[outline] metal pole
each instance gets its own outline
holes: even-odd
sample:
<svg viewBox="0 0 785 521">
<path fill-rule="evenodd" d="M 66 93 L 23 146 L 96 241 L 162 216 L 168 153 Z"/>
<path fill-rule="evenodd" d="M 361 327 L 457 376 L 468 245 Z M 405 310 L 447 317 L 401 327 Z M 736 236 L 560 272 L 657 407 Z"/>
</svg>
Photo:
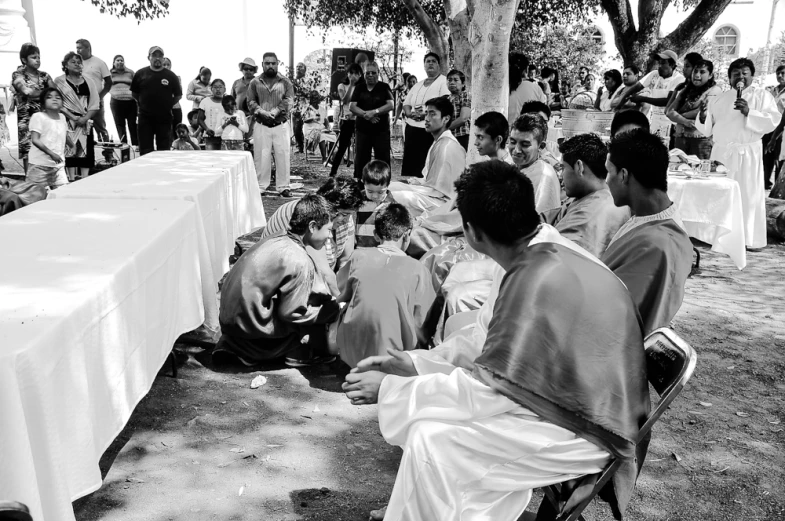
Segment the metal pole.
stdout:
<svg viewBox="0 0 785 521">
<path fill-rule="evenodd" d="M 294 30 L 295 26 L 293 18 L 290 17 L 289 32 L 289 75 L 290 79 L 294 79 L 294 71 L 295 67 L 294 58 Z"/>
</svg>

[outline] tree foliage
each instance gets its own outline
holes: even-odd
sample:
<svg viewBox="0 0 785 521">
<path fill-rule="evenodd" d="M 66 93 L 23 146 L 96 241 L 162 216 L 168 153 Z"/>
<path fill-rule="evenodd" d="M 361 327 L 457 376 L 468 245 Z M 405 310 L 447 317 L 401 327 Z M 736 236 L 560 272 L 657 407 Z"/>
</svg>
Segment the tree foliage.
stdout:
<svg viewBox="0 0 785 521">
<path fill-rule="evenodd" d="M 139 21 L 158 18 L 168 14 L 168 0 L 89 0 L 93 5 L 99 8 L 100 12 L 114 15 L 118 17 L 134 17 Z"/>
<path fill-rule="evenodd" d="M 605 53 L 603 44 L 592 39 L 592 25 L 571 24 L 573 25 L 548 25 L 537 30 L 521 31 L 514 32 L 511 39 L 511 50 L 521 52 L 530 58 L 531 62 L 539 67 L 547 66 L 558 70 L 562 80 L 569 80 L 577 77 L 578 69 L 584 66 L 597 73 Z"/>
<path fill-rule="evenodd" d="M 288 13 L 309 27 L 315 27 L 324 30 L 340 26 L 360 32 L 367 28 L 373 28 L 382 31 L 400 31 L 404 36 L 421 38 L 422 34 L 413 16 L 400 0 L 285 0 L 285 7 Z M 444 11 L 440 0 L 420 0 L 421 6 L 430 17 L 438 23 L 444 22 Z"/>
</svg>

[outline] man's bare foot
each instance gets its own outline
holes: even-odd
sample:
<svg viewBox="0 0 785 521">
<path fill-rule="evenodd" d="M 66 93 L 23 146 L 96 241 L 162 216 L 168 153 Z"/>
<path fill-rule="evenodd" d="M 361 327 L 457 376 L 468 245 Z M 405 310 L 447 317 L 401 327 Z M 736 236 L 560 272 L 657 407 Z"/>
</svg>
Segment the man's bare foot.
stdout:
<svg viewBox="0 0 785 521">
<path fill-rule="evenodd" d="M 370 521 L 381 521 L 384 519 L 387 507 L 388 506 L 386 506 L 381 509 L 377 510 L 372 510 L 370 513 Z"/>
</svg>

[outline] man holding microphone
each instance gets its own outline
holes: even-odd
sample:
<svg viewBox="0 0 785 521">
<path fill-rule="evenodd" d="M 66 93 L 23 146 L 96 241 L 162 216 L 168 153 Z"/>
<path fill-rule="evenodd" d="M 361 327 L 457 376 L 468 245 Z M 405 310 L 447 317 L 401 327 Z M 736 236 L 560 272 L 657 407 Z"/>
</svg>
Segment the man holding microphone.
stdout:
<svg viewBox="0 0 785 521">
<path fill-rule="evenodd" d="M 724 164 L 728 169 L 729 177 L 736 180 L 740 186 L 744 219 L 745 242 L 748 249 L 759 249 L 766 246 L 766 226 L 765 195 L 763 183 L 763 160 L 762 137 L 776 128 L 781 118 L 775 99 L 766 89 L 753 85 L 755 66 L 748 58 L 739 58 L 730 64 L 728 72 L 729 82 L 734 88 L 721 94 L 708 103 L 703 102 L 699 116 L 696 120 L 696 128 L 707 137 L 712 136 L 714 144 L 710 158 Z"/>
</svg>

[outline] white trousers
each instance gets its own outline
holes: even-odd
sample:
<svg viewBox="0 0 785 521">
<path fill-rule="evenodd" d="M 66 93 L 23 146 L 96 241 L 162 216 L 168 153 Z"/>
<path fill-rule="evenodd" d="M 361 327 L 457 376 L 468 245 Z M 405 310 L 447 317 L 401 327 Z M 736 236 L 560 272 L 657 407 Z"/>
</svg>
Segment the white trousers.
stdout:
<svg viewBox="0 0 785 521">
<path fill-rule="evenodd" d="M 387 376 L 383 382 L 379 402 L 380 427 L 388 442 L 401 445 L 404 452 L 384 521 L 516 521 L 531 499 L 533 489 L 601 471 L 611 456 L 595 445 L 565 429 L 544 421 L 530 411 L 505 398 L 460 369 L 456 369 L 450 375 L 436 374 L 407 378 Z"/>
<path fill-rule="evenodd" d="M 254 126 L 253 136 L 254 142 L 254 154 L 259 190 L 264 191 L 270 186 L 272 166 L 272 155 L 275 155 L 276 173 L 276 189 L 280 191 L 289 187 L 290 181 L 290 137 L 288 124 L 282 124 L 271 128 L 257 122 Z"/>
</svg>

